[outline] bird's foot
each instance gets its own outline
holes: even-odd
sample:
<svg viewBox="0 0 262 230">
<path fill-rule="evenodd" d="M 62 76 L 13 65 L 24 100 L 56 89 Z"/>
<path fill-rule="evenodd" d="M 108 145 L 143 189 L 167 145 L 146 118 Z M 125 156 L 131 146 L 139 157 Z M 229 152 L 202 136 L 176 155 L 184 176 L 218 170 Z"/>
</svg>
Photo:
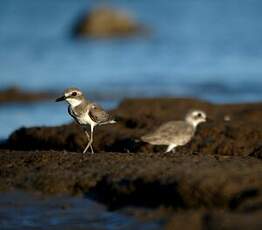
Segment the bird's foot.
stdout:
<svg viewBox="0 0 262 230">
<path fill-rule="evenodd" d="M 88 144 L 84 150 L 83 153 L 84 154 L 88 152 L 86 151 L 90 148 L 91 151 L 87 153 L 91 154 L 94 154 L 94 152 L 93 148 L 91 144 Z"/>
</svg>

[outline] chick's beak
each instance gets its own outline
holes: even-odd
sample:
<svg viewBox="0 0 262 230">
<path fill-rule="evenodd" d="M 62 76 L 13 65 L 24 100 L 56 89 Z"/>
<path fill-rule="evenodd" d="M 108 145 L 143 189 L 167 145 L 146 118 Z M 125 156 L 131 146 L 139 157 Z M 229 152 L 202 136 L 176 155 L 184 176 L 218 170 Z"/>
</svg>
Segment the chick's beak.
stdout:
<svg viewBox="0 0 262 230">
<path fill-rule="evenodd" d="M 59 102 L 65 100 L 66 98 L 67 97 L 63 96 L 58 98 L 54 101 Z"/>
</svg>

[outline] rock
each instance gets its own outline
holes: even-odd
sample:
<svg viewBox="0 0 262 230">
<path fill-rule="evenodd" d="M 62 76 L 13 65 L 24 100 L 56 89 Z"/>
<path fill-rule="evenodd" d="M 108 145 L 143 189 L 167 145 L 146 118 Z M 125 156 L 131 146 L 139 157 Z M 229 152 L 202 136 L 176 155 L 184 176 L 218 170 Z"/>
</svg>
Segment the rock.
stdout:
<svg viewBox="0 0 262 230">
<path fill-rule="evenodd" d="M 205 155 L 209 154 L 224 155 L 255 156 L 261 159 L 262 147 L 262 124 L 260 120 L 262 116 L 262 103 L 252 104 L 222 105 L 216 105 L 201 101 L 186 99 L 130 99 L 121 103 L 119 107 L 112 111 L 118 123 L 95 128 L 94 147 L 96 152 L 106 151 L 107 152 L 142 152 L 146 153 L 151 152 L 163 152 L 165 148 L 160 146 L 155 147 L 140 141 L 139 138 L 147 132 L 154 129 L 162 123 L 171 120 L 182 119 L 188 110 L 195 108 L 206 111 L 211 121 L 205 123 L 200 125 L 195 136 L 191 142 L 185 146 L 176 148 L 178 152 L 182 152 L 190 154 L 198 154 Z M 23 128 L 16 131 L 11 135 L 7 142 L 6 148 L 21 150 L 64 150 L 81 152 L 86 144 L 87 141 L 84 133 L 78 125 L 74 124 L 70 124 L 58 127 L 49 127 Z M 224 114 L 230 115 L 231 121 L 224 121 Z"/>
<path fill-rule="evenodd" d="M 120 209 L 126 207 L 145 207 L 149 210 L 162 208 L 161 213 L 156 213 L 155 218 L 160 216 L 168 221 L 168 229 L 179 229 L 179 226 L 195 226 L 195 229 L 202 229 L 201 226 L 212 226 L 208 229 L 224 229 L 217 225 L 233 227 L 250 225 L 254 229 L 260 229 L 255 226 L 261 226 L 262 207 L 260 202 L 262 197 L 262 183 L 261 179 L 262 171 L 261 160 L 251 157 L 230 156 L 226 157 L 219 157 L 211 155 L 195 155 L 179 153 L 173 154 L 139 153 L 135 154 L 111 153 L 99 153 L 92 155 L 71 152 L 43 151 L 16 151 L 0 150 L 0 190 L 5 191 L 15 188 L 31 191 L 40 191 L 46 194 L 81 194 L 105 204 L 112 210 Z M 165 207 L 169 210 L 165 214 Z M 153 213 L 150 218 L 154 218 L 154 211 Z M 170 218 L 171 212 L 175 215 Z"/>
<path fill-rule="evenodd" d="M 55 96 L 51 93 L 45 92 L 26 92 L 16 87 L 10 87 L 10 88 L 0 91 L 0 103 L 20 102 L 30 102 L 42 100 L 46 100 L 54 97 Z"/>
<path fill-rule="evenodd" d="M 262 208 L 255 205 L 260 203 L 251 201 L 261 200 L 262 184 L 261 177 L 262 171 L 261 160 L 251 157 L 242 157 L 238 156 L 220 157 L 209 155 L 193 155 L 181 153 L 173 154 L 167 154 L 139 153 L 135 154 L 107 153 L 98 153 L 93 155 L 70 152 L 46 151 L 18 151 L 0 150 L 1 185 L 7 188 L 17 187 L 33 191 L 37 190 L 47 193 L 60 193 L 75 194 L 80 193 L 89 195 L 113 208 L 117 208 L 128 205 L 137 205 L 149 207 L 156 207 L 163 205 L 178 208 L 193 208 L 197 207 L 220 208 L 227 208 L 231 210 L 250 211 L 254 206 L 257 211 Z"/>
<path fill-rule="evenodd" d="M 78 23 L 75 26 L 74 31 L 74 35 L 79 36 L 84 36 L 98 38 L 124 37 L 132 36 L 139 34 L 144 34 L 148 31 L 144 26 L 139 24 L 126 13 L 126 12 L 110 8 L 105 7 L 101 7 L 92 10 L 86 15 L 80 19 Z"/>
<path fill-rule="evenodd" d="M 220 210 L 193 210 L 195 211 L 183 212 L 179 212 L 172 217 L 168 222 L 166 229 L 169 230 L 190 229 L 195 230 L 211 229 L 214 230 L 226 229 L 230 229 L 247 230 L 245 229 L 254 230 L 258 230 L 262 228 L 262 212 L 252 213 L 253 214 L 247 213 L 233 213 L 228 211 Z"/>
<path fill-rule="evenodd" d="M 79 194 L 102 203 L 112 210 L 122 210 L 129 207 L 136 207 L 145 208 L 145 211 L 135 211 L 138 218 L 148 219 L 165 223 L 167 229 L 261 229 L 262 207 L 262 172 L 261 155 L 262 125 L 260 120 L 262 115 L 262 104 L 215 105 L 206 102 L 188 99 L 133 99 L 122 102 L 119 107 L 112 111 L 118 121 L 116 125 L 101 127 L 95 131 L 95 146 L 96 154 L 92 155 L 80 153 L 86 143 L 85 137 L 77 125 L 72 124 L 56 127 L 23 128 L 13 133 L 3 147 L 8 149 L 0 149 L 0 191 L 8 191 L 14 188 L 30 191 L 39 191 L 46 194 L 66 194 L 75 195 Z M 181 119 L 188 110 L 194 108 L 205 110 L 212 121 L 201 125 L 193 141 L 186 146 L 178 148 L 176 153 L 163 153 L 163 147 L 154 147 L 139 141 L 139 137 L 163 122 L 175 119 Z M 224 121 L 225 115 L 230 116 L 230 120 Z M 22 149 L 31 151 L 20 151 Z"/>
</svg>

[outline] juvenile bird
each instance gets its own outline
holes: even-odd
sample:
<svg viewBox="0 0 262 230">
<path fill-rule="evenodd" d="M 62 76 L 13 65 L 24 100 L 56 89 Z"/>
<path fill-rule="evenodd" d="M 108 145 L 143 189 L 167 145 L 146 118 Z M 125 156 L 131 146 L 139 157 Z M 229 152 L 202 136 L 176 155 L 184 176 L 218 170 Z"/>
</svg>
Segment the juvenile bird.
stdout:
<svg viewBox="0 0 262 230">
<path fill-rule="evenodd" d="M 188 113 L 185 117 L 185 121 L 171 121 L 166 123 L 162 125 L 157 129 L 153 132 L 148 134 L 141 137 L 142 141 L 149 143 L 153 145 L 168 145 L 166 152 L 170 152 L 172 150 L 174 151 L 177 146 L 182 146 L 186 144 L 191 140 L 195 133 L 198 124 L 205 122 L 207 118 L 205 112 L 198 110 L 193 110 Z"/>
<path fill-rule="evenodd" d="M 100 106 L 87 100 L 81 91 L 77 88 L 69 88 L 64 91 L 63 96 L 60 97 L 56 99 L 56 102 L 63 101 L 65 100 L 69 104 L 68 109 L 68 113 L 73 117 L 76 122 L 84 128 L 85 132 L 86 135 L 89 141 L 83 152 L 84 154 L 90 148 L 92 154 L 94 153 L 92 145 L 93 141 L 93 137 L 94 127 L 98 125 L 100 125 L 111 124 L 116 123 L 107 112 L 103 110 Z M 89 124 L 90 128 L 90 137 L 87 130 L 88 129 L 86 129 Z"/>
</svg>

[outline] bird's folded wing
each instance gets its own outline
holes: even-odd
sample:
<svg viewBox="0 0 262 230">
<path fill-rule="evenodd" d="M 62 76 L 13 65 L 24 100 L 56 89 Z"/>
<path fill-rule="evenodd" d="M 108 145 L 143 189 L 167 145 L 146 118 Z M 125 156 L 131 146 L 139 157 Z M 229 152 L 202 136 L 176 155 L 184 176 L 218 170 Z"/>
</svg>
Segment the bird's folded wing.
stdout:
<svg viewBox="0 0 262 230">
<path fill-rule="evenodd" d="M 175 141 L 182 139 L 189 139 L 192 135 L 194 131 L 192 127 L 184 122 L 178 121 L 172 121 L 166 123 L 162 125 L 153 132 L 142 137 L 142 140 L 154 143 L 158 143 L 167 144 L 173 141 L 177 142 Z"/>
<path fill-rule="evenodd" d="M 187 134 L 191 134 L 193 131 L 193 130 L 192 126 L 183 121 L 170 121 L 172 122 L 167 122 L 167 123 L 159 127 L 160 128 L 156 131 L 168 133 L 176 136 L 181 135 Z"/>
<path fill-rule="evenodd" d="M 89 110 L 89 115 L 92 120 L 97 123 L 103 123 L 111 120 L 110 117 L 111 116 L 98 105 L 93 103 L 92 105 L 91 103 L 91 106 Z"/>
</svg>

